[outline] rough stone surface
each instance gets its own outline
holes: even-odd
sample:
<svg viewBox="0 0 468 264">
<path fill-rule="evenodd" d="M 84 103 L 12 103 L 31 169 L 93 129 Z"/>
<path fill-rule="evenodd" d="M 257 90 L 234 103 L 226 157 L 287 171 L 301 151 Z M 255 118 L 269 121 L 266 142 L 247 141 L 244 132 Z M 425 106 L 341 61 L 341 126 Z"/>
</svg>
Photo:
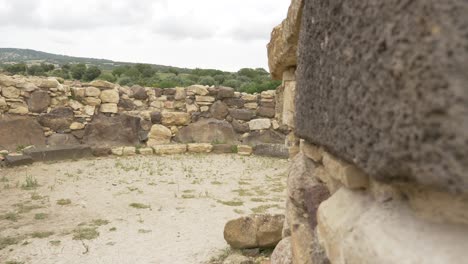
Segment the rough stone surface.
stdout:
<svg viewBox="0 0 468 264">
<path fill-rule="evenodd" d="M 285 140 L 285 136 L 284 135 L 274 131 L 270 130 L 266 130 L 262 131 L 255 131 L 251 132 L 248 136 L 242 139 L 242 143 L 254 146 L 258 144 L 264 143 L 277 144 L 284 144 Z"/>
<path fill-rule="evenodd" d="M 168 126 L 180 126 L 187 125 L 190 121 L 190 116 L 188 113 L 180 112 L 163 112 L 162 115 L 162 124 Z"/>
<path fill-rule="evenodd" d="M 93 81 L 88 85 L 102 89 L 113 89 L 115 86 L 115 84 L 106 81 L 100 80 L 97 80 Z"/>
<path fill-rule="evenodd" d="M 247 109 L 229 109 L 229 115 L 235 119 L 239 120 L 248 121 L 252 120 L 255 116 L 255 112 Z"/>
<path fill-rule="evenodd" d="M 145 88 L 138 85 L 135 85 L 131 87 L 132 95 L 132 97 L 138 100 L 145 100 L 149 97 L 148 96 L 146 92 Z"/>
<path fill-rule="evenodd" d="M 226 121 L 222 120 L 210 119 L 204 119 L 180 129 L 176 136 L 175 140 L 179 142 L 186 143 L 196 142 L 203 143 L 210 143 L 214 142 L 225 143 L 231 143 L 235 142 L 237 138 L 233 128 L 231 124 Z"/>
<path fill-rule="evenodd" d="M 251 146 L 247 145 L 239 145 L 237 148 L 237 153 L 242 156 L 250 156 L 253 152 L 253 148 Z"/>
<path fill-rule="evenodd" d="M 221 120 L 225 119 L 226 117 L 229 113 L 227 105 L 221 101 L 217 101 L 211 106 L 210 110 L 211 116 L 214 118 Z"/>
<path fill-rule="evenodd" d="M 274 118 L 276 113 L 274 106 L 273 108 L 261 106 L 257 110 L 257 115 L 261 117 Z"/>
<path fill-rule="evenodd" d="M 273 78 L 276 79 L 281 79 L 283 72 L 288 68 L 297 65 L 297 46 L 301 24 L 301 16 L 303 4 L 303 0 L 293 0 L 289 8 L 287 18 L 282 23 L 282 24 L 274 28 L 271 34 L 271 40 L 268 46 L 268 54 L 269 68 Z"/>
<path fill-rule="evenodd" d="M 57 133 L 52 135 L 47 138 L 47 145 L 54 146 L 72 145 L 76 145 L 80 144 L 79 142 L 73 135 L 69 134 L 57 134 Z"/>
<path fill-rule="evenodd" d="M 218 99 L 230 98 L 234 97 L 234 89 L 229 87 L 220 87 L 217 95 L 218 97 Z"/>
<path fill-rule="evenodd" d="M 101 92 L 100 97 L 102 103 L 112 103 L 117 104 L 119 101 L 119 95 L 118 91 L 114 90 L 105 90 Z"/>
<path fill-rule="evenodd" d="M 271 264 L 293 264 L 292 260 L 291 245 L 291 238 L 286 238 L 282 240 L 281 240 L 275 248 L 272 254 L 271 259 Z"/>
<path fill-rule="evenodd" d="M 236 119 L 234 119 L 231 123 L 234 129 L 237 133 L 245 133 L 250 131 L 250 129 L 248 123 L 243 123 L 239 121 Z"/>
<path fill-rule="evenodd" d="M 416 217 L 406 203 L 396 200 L 392 200 L 385 202 L 377 202 L 371 197 L 360 191 L 352 191 L 342 187 L 336 194 L 320 205 L 317 216 L 318 220 L 317 230 L 319 241 L 324 247 L 331 263 L 335 264 L 354 263 L 370 264 L 377 263 L 399 263 L 403 264 L 418 263 L 436 264 L 441 263 L 457 263 L 466 256 L 466 249 L 468 245 L 468 227 L 464 225 L 436 224 Z M 425 255 L 420 252 L 427 252 Z"/>
<path fill-rule="evenodd" d="M 212 152 L 216 154 L 231 153 L 233 152 L 233 145 L 229 144 L 214 144 L 213 147 Z"/>
<path fill-rule="evenodd" d="M 31 156 L 34 161 L 52 161 L 72 159 L 77 159 L 84 158 L 92 156 L 92 152 L 90 147 L 85 145 L 74 145 L 72 146 L 58 146 L 38 147 L 34 147 L 26 149 L 22 152 L 25 154 Z"/>
<path fill-rule="evenodd" d="M 263 130 L 268 129 L 271 127 L 271 123 L 270 119 L 255 119 L 250 121 L 249 122 L 249 126 L 250 130 Z"/>
<path fill-rule="evenodd" d="M 187 145 L 183 144 L 171 144 L 169 145 L 158 145 L 153 147 L 155 154 L 160 155 L 164 155 L 181 154 L 185 153 L 187 150 Z"/>
<path fill-rule="evenodd" d="M 229 256 L 223 261 L 223 264 L 253 264 L 254 262 L 247 257 L 240 254 L 233 254 Z"/>
<path fill-rule="evenodd" d="M 325 146 L 328 151 L 348 161 L 353 161 L 371 176 L 384 181 L 400 180 L 414 182 L 454 192 L 468 192 L 468 108 L 467 76 L 468 61 L 467 40 L 468 29 L 467 2 L 462 0 L 434 1 L 421 0 L 405 2 L 395 0 L 383 1 L 358 0 L 343 2 L 338 0 L 328 1 L 305 1 L 299 45 L 297 96 L 297 134 L 312 143 Z"/>
<path fill-rule="evenodd" d="M 20 90 L 12 86 L 8 86 L 1 89 L 1 92 L 4 97 L 11 99 L 18 98 L 20 95 Z"/>
<path fill-rule="evenodd" d="M 113 103 L 105 103 L 100 106 L 100 112 L 105 113 L 118 113 L 118 108 L 117 104 Z"/>
<path fill-rule="evenodd" d="M 274 247 L 281 239 L 281 232 L 284 220 L 284 215 L 253 215 L 251 216 L 243 217 L 227 222 L 224 229 L 224 237 L 225 239 L 231 247 L 239 249 L 258 248 L 267 248 Z"/>
<path fill-rule="evenodd" d="M 258 144 L 254 147 L 253 152 L 253 154 L 259 156 L 264 156 L 280 158 L 285 158 L 285 159 L 289 158 L 289 152 L 287 147 L 283 144 Z"/>
<path fill-rule="evenodd" d="M 35 145 L 40 146 L 45 145 L 45 138 L 41 127 L 38 122 L 33 119 L 29 117 L 22 117 L 5 115 L 0 117 L 0 149 L 4 149 L 13 151 L 19 146 L 24 146 Z"/>
<path fill-rule="evenodd" d="M 102 146 L 105 145 L 109 146 L 124 145 L 137 145 L 139 142 L 140 118 L 124 114 L 113 117 L 107 117 L 103 115 L 96 116 L 85 128 L 84 142 L 90 145 L 98 145 Z"/>
<path fill-rule="evenodd" d="M 54 109 L 48 113 L 46 114 L 42 114 L 38 117 L 38 121 L 42 126 L 47 127 L 55 131 L 60 132 L 67 130 L 68 130 L 74 118 L 74 114 L 72 109 L 65 107 L 60 107 Z"/>
<path fill-rule="evenodd" d="M 152 126 L 150 131 L 148 135 L 148 140 L 147 145 L 149 146 L 153 146 L 161 144 L 167 144 L 171 142 L 172 133 L 170 129 L 162 125 L 157 125 L 157 124 Z"/>
<path fill-rule="evenodd" d="M 211 144 L 207 143 L 190 143 L 192 144 L 187 144 L 187 146 L 188 152 L 195 153 L 209 153 L 213 150 L 213 146 Z"/>
<path fill-rule="evenodd" d="M 39 113 L 41 113 L 47 111 L 49 104 L 50 106 L 51 99 L 48 93 L 44 91 L 39 90 L 32 93 L 28 101 L 28 107 L 30 112 Z"/>
<path fill-rule="evenodd" d="M 6 155 L 5 158 L 5 162 L 8 167 L 12 167 L 28 165 L 33 163 L 33 160 L 31 156 L 27 155 Z"/>
</svg>

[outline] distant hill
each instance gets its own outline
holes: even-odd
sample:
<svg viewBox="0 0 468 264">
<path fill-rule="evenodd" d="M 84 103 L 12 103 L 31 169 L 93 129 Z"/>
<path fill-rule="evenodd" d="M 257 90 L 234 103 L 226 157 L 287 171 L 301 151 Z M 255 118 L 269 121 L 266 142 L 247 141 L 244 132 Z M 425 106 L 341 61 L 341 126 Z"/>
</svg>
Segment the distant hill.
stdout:
<svg viewBox="0 0 468 264">
<path fill-rule="evenodd" d="M 105 70 L 111 70 L 118 66 L 127 65 L 132 65 L 136 63 L 120 62 L 116 62 L 111 60 L 91 58 L 77 57 L 62 55 L 55 54 L 29 49 L 5 48 L 0 48 L 0 65 L 2 65 L 20 62 L 24 62 L 28 64 L 34 64 L 44 62 L 58 65 L 69 64 L 84 63 L 90 65 L 94 65 L 99 67 Z M 159 70 L 176 69 L 183 73 L 186 69 L 168 66 L 151 64 L 155 69 Z"/>
</svg>

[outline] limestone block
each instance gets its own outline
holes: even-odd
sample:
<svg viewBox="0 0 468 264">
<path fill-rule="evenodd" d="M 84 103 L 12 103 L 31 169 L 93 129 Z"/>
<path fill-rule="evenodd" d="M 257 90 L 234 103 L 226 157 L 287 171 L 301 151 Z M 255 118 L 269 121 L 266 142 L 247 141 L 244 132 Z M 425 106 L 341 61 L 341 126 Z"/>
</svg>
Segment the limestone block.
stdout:
<svg viewBox="0 0 468 264">
<path fill-rule="evenodd" d="M 177 126 L 181 126 L 188 125 L 190 122 L 190 116 L 188 113 L 182 112 L 163 112 L 162 115 L 162 124 L 168 126 L 173 126 L 173 125 Z"/>
<path fill-rule="evenodd" d="M 188 150 L 188 152 L 195 153 L 209 153 L 211 152 L 213 148 L 212 144 L 206 143 L 190 143 L 192 144 L 187 144 Z"/>
<path fill-rule="evenodd" d="M 327 152 L 323 152 L 323 163 L 325 168 L 330 175 L 334 178 L 340 181 L 345 187 L 352 189 L 363 188 L 367 188 L 369 184 L 369 179 L 367 175 L 361 170 L 354 165 L 350 164 L 339 159 Z"/>
<path fill-rule="evenodd" d="M 257 102 L 258 96 L 258 95 L 243 93 L 241 97 L 245 102 Z"/>
<path fill-rule="evenodd" d="M 70 129 L 73 130 L 80 130 L 85 128 L 85 124 L 78 122 L 74 122 L 70 125 Z"/>
<path fill-rule="evenodd" d="M 50 78 L 48 79 L 41 79 L 39 83 L 38 82 L 38 87 L 47 89 L 56 88 L 60 86 L 60 83 L 56 80 L 58 79 Z"/>
<path fill-rule="evenodd" d="M 91 97 L 86 97 L 84 101 L 86 102 L 84 103 L 90 106 L 99 106 L 101 104 L 101 100 L 97 98 Z"/>
<path fill-rule="evenodd" d="M 74 100 L 70 100 L 68 103 L 71 108 L 76 111 L 82 109 L 83 109 L 84 105 L 79 102 Z"/>
<path fill-rule="evenodd" d="M 373 200 L 371 196 L 361 191 L 354 191 L 342 188 L 329 199 L 321 204 L 317 215 L 318 219 L 318 225 L 317 230 L 319 241 L 324 247 L 330 262 L 335 264 L 354 263 L 369 264 L 380 263 L 384 264 L 397 263 L 403 264 L 418 263 L 432 264 L 447 263 L 458 263 L 465 258 L 468 245 L 468 227 L 464 225 L 435 224 L 416 217 L 404 202 L 393 200 L 384 203 Z"/>
<path fill-rule="evenodd" d="M 160 144 L 165 144 L 170 143 L 172 137 L 172 133 L 170 129 L 162 125 L 161 125 L 156 124 L 152 126 L 150 131 L 148 135 L 148 140 L 147 145 L 151 147 L 153 147 Z"/>
<path fill-rule="evenodd" d="M 138 150 L 139 154 L 144 155 L 150 155 L 154 154 L 154 152 L 153 148 L 149 147 L 145 148 L 141 148 Z"/>
<path fill-rule="evenodd" d="M 187 145 L 183 144 L 172 144 L 170 145 L 159 145 L 153 146 L 153 148 L 155 152 L 155 154 L 160 155 L 164 155 L 181 154 L 185 153 L 187 150 Z"/>
<path fill-rule="evenodd" d="M 271 123 L 270 119 L 266 119 L 262 118 L 264 119 L 256 119 L 249 121 L 249 126 L 250 130 L 259 130 L 268 129 L 271 127 Z"/>
<path fill-rule="evenodd" d="M 102 89 L 114 89 L 115 85 L 115 84 L 106 81 L 100 80 L 94 80 L 88 85 Z"/>
<path fill-rule="evenodd" d="M 118 112 L 118 108 L 116 103 L 105 103 L 100 106 L 100 111 L 103 113 L 116 113 Z"/>
<path fill-rule="evenodd" d="M 117 148 L 112 148 L 111 151 L 112 154 L 118 156 L 123 156 L 123 149 L 125 148 L 121 147 L 115 147 Z"/>
<path fill-rule="evenodd" d="M 256 110 L 258 107 L 258 103 L 245 103 L 244 106 L 246 109 Z"/>
<path fill-rule="evenodd" d="M 103 103 L 112 103 L 117 104 L 119 101 L 119 95 L 118 91 L 114 90 L 105 90 L 100 93 L 100 98 L 102 102 Z"/>
<path fill-rule="evenodd" d="M 296 82 L 294 81 L 289 81 L 284 84 L 283 104 L 283 112 L 282 110 L 283 115 L 282 117 L 283 123 L 292 128 L 296 127 L 295 126 L 295 100 L 296 86 Z"/>
<path fill-rule="evenodd" d="M 136 148 L 134 147 L 123 147 L 123 152 L 122 150 L 123 156 L 132 156 L 136 155 Z"/>
<path fill-rule="evenodd" d="M 99 97 L 101 93 L 100 89 L 99 89 L 95 87 L 86 87 L 85 90 L 85 96 L 90 97 Z"/>
<path fill-rule="evenodd" d="M 237 152 L 239 155 L 246 156 L 250 156 L 253 152 L 253 148 L 251 146 L 245 145 L 241 145 L 237 146 Z"/>
<path fill-rule="evenodd" d="M 84 105 L 84 110 L 83 110 L 85 114 L 89 116 L 93 116 L 95 112 L 96 107 L 94 106 L 86 105 L 85 107 Z"/>
<path fill-rule="evenodd" d="M 6 98 L 19 98 L 20 94 L 20 90 L 12 86 L 7 86 L 9 87 L 3 87 L 1 91 L 3 96 Z"/>
<path fill-rule="evenodd" d="M 186 92 L 185 88 L 179 87 L 177 87 L 176 90 L 176 92 L 174 96 L 175 100 L 184 100 L 186 97 Z"/>
<path fill-rule="evenodd" d="M 194 104 L 188 104 L 187 103 L 186 108 L 187 113 L 192 114 L 190 113 L 198 112 L 199 110 L 198 106 Z"/>
<path fill-rule="evenodd" d="M 195 99 L 196 97 L 196 102 L 198 103 L 202 102 L 213 103 L 215 101 L 215 97 L 209 96 L 196 96 Z"/>
<path fill-rule="evenodd" d="M 194 85 L 187 87 L 187 91 L 186 89 L 187 95 L 199 95 L 204 96 L 209 94 L 209 93 L 208 89 L 204 86 L 200 85 Z"/>
</svg>

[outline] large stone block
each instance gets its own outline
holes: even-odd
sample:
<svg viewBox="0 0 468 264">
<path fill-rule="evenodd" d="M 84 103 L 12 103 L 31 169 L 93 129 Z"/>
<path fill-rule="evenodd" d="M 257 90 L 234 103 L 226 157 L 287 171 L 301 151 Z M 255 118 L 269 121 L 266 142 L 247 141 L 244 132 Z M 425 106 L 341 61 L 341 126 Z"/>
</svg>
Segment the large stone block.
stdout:
<svg viewBox="0 0 468 264">
<path fill-rule="evenodd" d="M 249 121 L 255 117 L 255 112 L 250 110 L 244 109 L 229 109 L 229 115 L 235 119 L 239 120 L 248 121 Z"/>
<path fill-rule="evenodd" d="M 34 92 L 33 92 L 28 100 L 28 105 L 29 111 L 36 113 L 41 113 L 47 111 L 49 104 L 50 106 L 51 99 L 48 93 L 44 91 L 39 90 Z"/>
<path fill-rule="evenodd" d="M 232 143 L 236 141 L 237 137 L 231 124 L 224 120 L 210 119 L 204 119 L 194 123 L 193 123 L 184 128 L 180 129 L 176 136 L 175 140 L 179 142 L 188 143 Z"/>
<path fill-rule="evenodd" d="M 4 149 L 13 151 L 14 150 L 21 146 L 25 146 L 34 145 L 41 146 L 45 145 L 45 139 L 42 128 L 37 121 L 32 118 L 26 117 L 22 117 L 5 115 L 0 117 L 0 149 Z"/>
<path fill-rule="evenodd" d="M 257 144 L 253 149 L 253 154 L 259 156 L 266 156 L 271 157 L 282 158 L 286 159 L 289 158 L 289 152 L 287 147 L 283 144 L 267 144 L 261 143 L 263 144 Z"/>
<path fill-rule="evenodd" d="M 299 58 L 297 72 L 296 132 L 300 137 L 325 148 L 343 159 L 354 162 L 372 177 L 384 181 L 410 181 L 453 192 L 468 192 L 468 76 L 466 72 L 468 65 L 467 37 L 468 27 L 467 5 L 465 0 L 433 1 L 417 0 L 404 4 L 397 0 L 375 2 L 370 0 L 355 0 L 343 2 L 339 0 L 325 1 L 305 1 L 299 45 Z"/>
<path fill-rule="evenodd" d="M 170 144 L 168 145 L 158 145 L 153 147 L 155 154 L 160 155 L 167 155 L 182 154 L 186 152 L 187 150 L 187 145 L 183 144 Z"/>
<path fill-rule="evenodd" d="M 42 126 L 47 127 L 55 131 L 60 132 L 68 130 L 74 119 L 74 113 L 71 108 L 63 107 L 59 107 L 54 109 L 48 113 L 42 114 L 38 117 L 38 121 Z"/>
<path fill-rule="evenodd" d="M 468 227 L 464 225 L 456 225 L 431 223 L 414 215 L 405 202 L 393 199 L 385 202 L 376 202 L 372 197 L 361 191 L 352 191 L 342 187 L 337 193 L 320 205 L 317 216 L 318 220 L 317 232 L 319 237 L 319 241 L 324 247 L 330 261 L 335 264 L 354 263 L 368 264 L 381 263 L 399 263 L 403 264 L 418 263 L 438 264 L 443 263 L 457 263 L 466 256 L 466 248 L 468 248 Z"/>
<path fill-rule="evenodd" d="M 303 0 L 293 0 L 289 8 L 287 18 L 278 26 L 274 28 L 271 34 L 271 40 L 267 47 L 268 47 L 268 57 L 270 73 L 274 79 L 281 79 L 283 72 L 297 64 L 297 46 L 301 22 L 301 17 L 303 5 Z"/>
<path fill-rule="evenodd" d="M 129 145 L 135 146 L 140 142 L 139 138 L 140 124 L 140 119 L 141 118 L 123 114 L 115 117 L 107 117 L 103 115 L 99 115 L 94 117 L 91 123 L 88 124 L 85 129 L 84 142 L 90 145 L 110 146 Z"/>
<path fill-rule="evenodd" d="M 152 126 L 150 131 L 148 135 L 148 140 L 147 145 L 149 146 L 153 146 L 161 144 L 167 144 L 171 142 L 172 134 L 171 130 L 168 128 L 162 125 L 157 125 L 157 124 Z"/>
<path fill-rule="evenodd" d="M 191 119 L 190 118 L 190 114 L 183 112 L 163 112 L 162 115 L 162 124 L 168 126 L 183 126 L 189 124 Z"/>
<path fill-rule="evenodd" d="M 74 145 L 72 146 L 59 146 L 37 147 L 29 148 L 24 150 L 23 153 L 29 156 L 31 156 L 34 161 L 54 161 L 72 159 L 77 159 L 89 157 L 93 156 L 92 152 L 90 147 L 85 145 Z"/>
<path fill-rule="evenodd" d="M 249 121 L 249 126 L 250 130 L 263 130 L 268 129 L 271 127 L 271 123 L 270 119 L 267 119 L 263 118 L 261 119 L 256 119 Z"/>
<path fill-rule="evenodd" d="M 118 91 L 114 90 L 105 90 L 101 92 L 100 97 L 102 103 L 110 103 L 117 104 L 119 101 L 119 95 Z"/>
</svg>

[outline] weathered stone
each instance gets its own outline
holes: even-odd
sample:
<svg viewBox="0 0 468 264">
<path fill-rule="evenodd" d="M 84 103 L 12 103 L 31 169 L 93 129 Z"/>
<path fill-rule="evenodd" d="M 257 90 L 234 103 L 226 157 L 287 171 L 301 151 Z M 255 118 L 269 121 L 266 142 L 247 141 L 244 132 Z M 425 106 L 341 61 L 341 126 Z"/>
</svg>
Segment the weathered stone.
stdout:
<svg viewBox="0 0 468 264">
<path fill-rule="evenodd" d="M 90 106 L 99 106 L 101 104 L 101 100 L 97 98 L 91 97 L 86 97 L 84 101 L 86 102 L 84 103 Z"/>
<path fill-rule="evenodd" d="M 28 107 L 25 104 L 21 103 L 12 103 L 14 104 L 10 104 L 10 109 L 8 111 L 9 114 L 25 115 L 29 113 Z"/>
<path fill-rule="evenodd" d="M 0 110 L 4 109 L 3 110 L 8 108 L 7 102 L 6 102 L 5 98 L 1 97 L 0 98 Z"/>
<path fill-rule="evenodd" d="M 168 126 L 182 126 L 186 125 L 190 123 L 190 116 L 188 113 L 180 112 L 163 112 L 162 115 L 162 124 Z"/>
<path fill-rule="evenodd" d="M 321 148 L 315 145 L 311 144 L 304 140 L 300 140 L 300 149 L 303 154 L 314 161 L 318 163 L 322 162 L 322 159 L 324 150 Z"/>
<path fill-rule="evenodd" d="M 247 145 L 238 145 L 237 148 L 237 152 L 239 155 L 246 156 L 250 156 L 253 152 L 253 148 L 251 146 Z"/>
<path fill-rule="evenodd" d="M 134 102 L 130 99 L 128 99 L 120 98 L 118 105 L 119 108 L 122 108 L 127 111 L 131 111 L 137 108 L 137 107 Z"/>
<path fill-rule="evenodd" d="M 229 115 L 235 119 L 239 120 L 248 121 L 249 121 L 255 117 L 255 112 L 250 110 L 244 109 L 229 109 Z"/>
<path fill-rule="evenodd" d="M 47 138 L 47 145 L 52 146 L 74 145 L 76 145 L 80 144 L 79 142 L 73 135 L 69 134 L 61 134 L 55 133 L 48 137 Z"/>
<path fill-rule="evenodd" d="M 275 96 L 276 95 L 276 91 L 274 90 L 266 90 L 268 91 L 263 91 L 261 92 L 261 96 L 262 100 L 265 99 L 273 99 Z"/>
<path fill-rule="evenodd" d="M 80 111 L 85 106 L 79 102 L 75 100 L 70 100 L 68 103 L 68 104 L 72 109 L 76 111 Z"/>
<path fill-rule="evenodd" d="M 239 98 L 227 98 L 222 101 L 228 105 L 228 107 L 240 108 L 244 107 L 244 105 L 245 103 L 243 99 Z"/>
<path fill-rule="evenodd" d="M 17 146 L 25 146 L 34 145 L 41 146 L 45 145 L 45 138 L 43 134 L 43 130 L 36 120 L 32 118 L 26 117 L 11 116 L 7 115 L 2 115 L 4 116 L 0 116 L 0 149 L 12 150 L 16 150 Z"/>
<path fill-rule="evenodd" d="M 187 144 L 188 150 L 188 152 L 197 153 L 210 153 L 213 149 L 213 145 L 212 145 L 208 143 L 189 143 L 191 144 Z"/>
<path fill-rule="evenodd" d="M 214 144 L 213 147 L 212 152 L 216 154 L 233 153 L 235 149 L 232 144 Z"/>
<path fill-rule="evenodd" d="M 332 155 L 324 151 L 323 156 L 323 163 L 325 168 L 330 175 L 334 178 L 342 182 L 345 187 L 352 189 L 363 188 L 367 188 L 369 184 L 369 180 L 367 175 L 360 169 L 353 165 L 338 159 Z"/>
<path fill-rule="evenodd" d="M 60 132 L 67 130 L 68 130 L 74 118 L 74 114 L 72 109 L 65 107 L 60 107 L 54 109 L 48 113 L 46 114 L 42 114 L 38 117 L 38 121 L 41 125 L 49 128 L 55 131 Z"/>
<path fill-rule="evenodd" d="M 242 99 L 246 102 L 257 102 L 258 100 L 258 95 L 256 94 L 242 94 Z"/>
<path fill-rule="evenodd" d="M 100 89 L 99 89 L 95 87 L 86 87 L 85 89 L 85 93 L 84 95 L 88 97 L 99 97 L 101 93 Z"/>
<path fill-rule="evenodd" d="M 101 104 L 100 108 L 100 112 L 105 113 L 118 113 L 118 108 L 117 104 L 113 103 L 103 103 L 105 104 Z"/>
<path fill-rule="evenodd" d="M 38 90 L 38 91 L 33 92 L 28 100 L 28 105 L 29 111 L 36 113 L 41 113 L 47 111 L 49 104 L 50 106 L 51 99 L 48 93 L 47 92 Z"/>
<path fill-rule="evenodd" d="M 0 86 L 8 87 L 9 86 L 15 86 L 17 85 L 17 81 L 11 77 L 9 76 L 4 75 L 0 75 Z"/>
<path fill-rule="evenodd" d="M 112 148 L 111 150 L 111 154 L 117 156 L 123 156 L 123 151 L 124 147 L 115 147 L 117 148 Z"/>
<path fill-rule="evenodd" d="M 267 47 L 268 49 L 268 57 L 270 73 L 274 79 L 281 79 L 283 72 L 297 64 L 297 46 L 299 37 L 299 33 L 301 25 L 301 21 L 303 5 L 303 0 L 293 0 L 290 5 L 287 17 L 280 25 L 274 28 L 271 34 L 271 40 Z"/>
<path fill-rule="evenodd" d="M 169 145 L 157 145 L 153 147 L 155 154 L 160 155 L 165 155 L 182 154 L 186 152 L 187 150 L 187 145 L 183 144 L 171 144 Z"/>
<path fill-rule="evenodd" d="M 264 143 L 275 144 L 284 144 L 285 142 L 285 136 L 275 131 L 269 130 L 265 130 L 261 131 L 253 131 L 251 132 L 245 137 L 242 139 L 242 143 L 254 146 L 258 144 Z"/>
<path fill-rule="evenodd" d="M 92 147 L 92 154 L 97 157 L 103 157 L 108 156 L 113 153 L 112 152 L 111 148 L 107 147 L 103 147 L 97 146 L 96 147 Z"/>
<path fill-rule="evenodd" d="M 162 125 L 160 125 L 156 124 L 152 126 L 150 131 L 148 135 L 148 140 L 147 145 L 151 147 L 161 144 L 167 144 L 171 142 L 172 134 L 171 130 L 168 128 Z"/>
<path fill-rule="evenodd" d="M 234 97 L 234 89 L 229 87 L 220 87 L 218 91 L 217 98 L 222 100 L 222 99 L 226 98 L 230 98 Z"/>
<path fill-rule="evenodd" d="M 258 103 L 245 103 L 244 106 L 246 109 L 256 110 L 258 107 Z"/>
<path fill-rule="evenodd" d="M 29 165 L 33 163 L 33 160 L 31 156 L 27 155 L 6 155 L 5 158 L 5 162 L 8 167 L 13 167 L 20 166 Z"/>
<path fill-rule="evenodd" d="M 255 119 L 250 121 L 249 122 L 249 126 L 250 130 L 263 130 L 268 129 L 271 127 L 271 123 L 270 119 Z"/>
<path fill-rule="evenodd" d="M 72 159 L 77 159 L 84 158 L 92 156 L 91 147 L 84 145 L 77 145 L 71 146 L 58 146 L 38 147 L 34 147 L 23 150 L 24 154 L 31 156 L 34 161 L 52 161 Z"/>
<path fill-rule="evenodd" d="M 169 97 L 170 96 L 174 96 L 176 93 L 176 89 L 174 88 L 166 88 L 164 89 L 163 90 L 163 94 Z"/>
<path fill-rule="evenodd" d="M 194 104 L 188 104 L 187 103 L 186 108 L 187 113 L 192 114 L 190 113 L 198 112 L 199 110 L 198 106 Z"/>
<path fill-rule="evenodd" d="M 231 247 L 239 249 L 250 248 L 267 248 L 274 247 L 281 239 L 281 232 L 284 220 L 284 215 L 253 215 L 251 216 L 243 217 L 227 222 L 224 229 L 224 237 Z"/>
<path fill-rule="evenodd" d="M 95 106 L 91 106 L 88 105 L 84 106 L 83 112 L 87 115 L 89 116 L 93 116 L 95 113 L 96 108 Z"/>
<path fill-rule="evenodd" d="M 152 123 L 155 124 L 160 124 L 162 120 L 162 116 L 161 112 L 157 111 L 153 111 L 155 112 L 151 112 L 150 117 Z"/>
<path fill-rule="evenodd" d="M 222 120 L 210 119 L 204 119 L 180 129 L 175 139 L 176 141 L 184 143 L 190 143 L 194 142 L 201 143 L 210 143 L 214 142 L 223 143 L 233 143 L 237 139 L 235 133 L 231 124 L 226 121 Z"/>
<path fill-rule="evenodd" d="M 91 145 L 107 146 L 124 145 L 137 145 L 139 142 L 140 118 L 124 114 L 113 117 L 107 117 L 104 115 L 99 115 L 94 117 L 91 123 L 86 126 L 85 130 L 84 143 Z"/>
<path fill-rule="evenodd" d="M 85 124 L 78 122 L 74 122 L 70 125 L 70 129 L 73 131 L 74 130 L 81 130 L 85 128 Z"/>
<path fill-rule="evenodd" d="M 293 264 L 292 260 L 291 245 L 291 238 L 288 237 L 281 240 L 275 248 L 271 256 L 271 264 Z"/>
<path fill-rule="evenodd" d="M 123 151 L 122 152 L 123 156 L 132 156 L 136 155 L 136 147 L 123 147 Z"/>
<path fill-rule="evenodd" d="M 204 102 L 209 103 L 213 103 L 215 100 L 215 98 L 211 96 L 196 96 L 196 102 L 198 103 L 202 103 Z"/>
<path fill-rule="evenodd" d="M 465 2 L 458 0 L 429 3 L 419 0 L 410 4 L 418 9 L 400 9 L 397 1 L 386 1 L 376 5 L 370 1 L 356 1 L 347 1 L 346 8 L 339 8 L 333 3 L 320 5 L 313 1 L 305 1 L 299 50 L 297 100 L 297 133 L 300 137 L 324 147 L 348 162 L 352 161 L 369 175 L 377 180 L 414 182 L 454 193 L 468 193 L 468 110 L 468 76 L 465 72 L 468 65 L 468 53 L 466 49 L 467 19 Z M 423 17 L 444 23 L 420 23 Z M 354 21 L 348 25 L 343 27 L 343 21 Z M 388 33 L 398 29 L 398 34 Z M 405 45 L 399 45 L 404 38 Z"/>
<path fill-rule="evenodd" d="M 227 105 L 221 101 L 216 101 L 211 107 L 210 109 L 211 115 L 214 118 L 221 120 L 225 119 L 229 112 L 228 109 Z"/>
<path fill-rule="evenodd" d="M 4 87 L 1 89 L 2 95 L 6 98 L 14 99 L 15 98 L 19 98 L 21 92 L 20 91 L 20 90 L 12 86 L 7 86 L 9 87 Z"/>
<path fill-rule="evenodd" d="M 135 85 L 130 88 L 131 90 L 131 97 L 136 99 L 139 100 L 146 100 L 148 97 L 148 95 L 145 88 L 138 85 Z"/>
<path fill-rule="evenodd" d="M 296 92 L 296 82 L 294 81 L 287 81 L 289 82 L 285 82 L 284 87 L 283 104 L 282 113 L 282 122 L 288 126 L 292 128 L 295 128 L 296 117 L 295 110 L 296 104 L 295 100 Z"/>
<path fill-rule="evenodd" d="M 190 95 L 199 95 L 204 96 L 209 94 L 209 93 L 208 89 L 204 86 L 198 85 L 193 85 L 188 87 L 187 88 L 187 94 Z"/>
<path fill-rule="evenodd" d="M 177 87 L 176 90 L 176 92 L 174 96 L 175 100 L 182 100 L 186 99 L 186 93 L 185 88 L 181 87 Z"/>
<path fill-rule="evenodd" d="M 145 148 L 141 148 L 138 150 L 139 154 L 144 155 L 150 155 L 154 154 L 154 152 L 153 148 L 149 147 Z"/>
<path fill-rule="evenodd" d="M 254 147 L 253 152 L 253 154 L 259 156 L 266 156 L 271 157 L 282 158 L 286 159 L 289 158 L 289 152 L 287 147 L 283 144 L 258 144 Z"/>
<path fill-rule="evenodd" d="M 117 104 L 119 101 L 119 95 L 118 91 L 114 90 L 105 90 L 101 92 L 100 97 L 102 103 L 110 103 Z"/>
<path fill-rule="evenodd" d="M 56 88 L 60 86 L 60 83 L 56 80 L 58 79 L 50 78 L 48 79 L 41 79 L 39 83 L 38 82 L 38 87 L 46 89 Z"/>
<path fill-rule="evenodd" d="M 257 115 L 261 117 L 274 118 L 276 113 L 274 108 L 264 107 L 262 106 L 257 109 Z"/>
<path fill-rule="evenodd" d="M 235 119 L 232 121 L 232 125 L 234 129 L 237 133 L 245 133 L 250 131 L 250 129 L 248 123 L 243 123 Z"/>
<path fill-rule="evenodd" d="M 114 89 L 115 85 L 115 84 L 106 81 L 100 80 L 97 80 L 93 81 L 88 85 L 102 89 Z"/>
</svg>

